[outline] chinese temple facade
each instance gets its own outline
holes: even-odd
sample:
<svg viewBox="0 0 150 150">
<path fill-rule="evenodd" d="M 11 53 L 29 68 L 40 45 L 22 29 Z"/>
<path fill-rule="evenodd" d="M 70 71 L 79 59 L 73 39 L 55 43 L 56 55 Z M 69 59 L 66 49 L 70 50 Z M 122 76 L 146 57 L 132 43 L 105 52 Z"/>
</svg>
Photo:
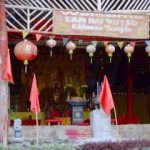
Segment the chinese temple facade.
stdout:
<svg viewBox="0 0 150 150">
<path fill-rule="evenodd" d="M 30 104 L 29 99 L 33 75 L 34 72 L 37 76 L 37 80 L 41 110 L 41 124 L 45 125 L 45 117 L 49 117 L 49 110 L 60 110 L 62 118 L 71 116 L 65 112 L 70 108 L 66 103 L 68 92 L 73 100 L 80 100 L 84 95 L 88 101 L 84 113 L 84 119 L 89 120 L 89 112 L 92 107 L 92 99 L 93 93 L 98 95 L 96 87 L 97 83 L 101 85 L 104 75 L 107 74 L 110 83 L 115 103 L 118 116 L 127 115 L 124 123 L 134 123 L 135 115 L 140 120 L 138 123 L 150 123 L 150 81 L 149 77 L 150 73 L 150 25 L 150 0 L 118 0 L 114 1 L 110 0 L 24 0 L 0 0 L 0 87 L 0 143 L 7 144 L 8 108 L 14 111 L 12 115 L 18 114 L 22 119 L 31 115 L 30 110 Z M 29 59 L 27 69 L 25 72 L 24 59 L 24 55 L 19 61 L 14 53 L 15 46 L 20 42 L 26 39 L 30 41 L 36 45 L 38 50 L 37 56 L 34 60 Z M 4 79 L 4 73 L 6 69 L 6 55 L 9 48 L 11 61 L 14 84 L 11 84 Z M 67 84 L 71 85 L 72 89 L 66 89 Z M 87 85 L 86 92 L 80 89 Z M 67 46 L 70 41 L 76 44 L 72 45 Z M 91 43 L 95 48 L 88 47 Z M 128 45 L 132 47 L 131 49 L 127 47 Z M 111 44 L 111 48 L 107 47 Z"/>
</svg>

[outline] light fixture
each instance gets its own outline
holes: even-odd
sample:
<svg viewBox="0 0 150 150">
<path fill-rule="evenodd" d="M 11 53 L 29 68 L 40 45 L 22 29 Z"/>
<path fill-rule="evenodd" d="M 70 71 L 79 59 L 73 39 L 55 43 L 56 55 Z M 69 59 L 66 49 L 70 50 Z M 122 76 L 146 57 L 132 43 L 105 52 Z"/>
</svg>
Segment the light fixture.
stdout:
<svg viewBox="0 0 150 150">
<path fill-rule="evenodd" d="M 150 56 L 150 45 L 146 45 L 148 46 L 145 48 L 145 50 L 148 54 L 149 58 Z"/>
<path fill-rule="evenodd" d="M 17 44 L 14 49 L 14 53 L 17 58 L 18 59 L 24 62 L 25 68 L 25 72 L 26 74 L 27 70 L 28 61 L 34 59 L 37 55 L 37 50 L 38 52 L 37 47 L 33 42 L 29 42 L 31 41 L 25 39 L 25 40 L 22 41 Z"/>
<path fill-rule="evenodd" d="M 130 59 L 132 55 L 132 54 L 134 51 L 134 46 L 132 46 L 129 44 L 127 44 L 124 49 L 124 52 L 127 53 L 128 61 L 130 64 Z"/>
<path fill-rule="evenodd" d="M 70 41 L 66 44 L 66 48 L 69 52 L 70 58 L 71 61 L 72 59 L 73 51 L 75 50 L 76 46 L 72 41 Z"/>
<path fill-rule="evenodd" d="M 89 53 L 89 56 L 91 60 L 91 65 L 92 63 L 92 57 L 93 57 L 96 50 L 96 47 L 93 45 L 91 44 L 86 47 L 86 52 Z"/>
<path fill-rule="evenodd" d="M 105 49 L 105 50 L 108 54 L 108 57 L 110 58 L 110 62 L 111 64 L 113 53 L 115 52 L 115 48 L 112 44 L 108 44 Z"/>
<path fill-rule="evenodd" d="M 52 48 L 56 46 L 57 42 L 51 37 L 49 40 L 47 40 L 46 44 L 49 48 L 50 46 L 50 55 L 52 58 Z"/>
</svg>

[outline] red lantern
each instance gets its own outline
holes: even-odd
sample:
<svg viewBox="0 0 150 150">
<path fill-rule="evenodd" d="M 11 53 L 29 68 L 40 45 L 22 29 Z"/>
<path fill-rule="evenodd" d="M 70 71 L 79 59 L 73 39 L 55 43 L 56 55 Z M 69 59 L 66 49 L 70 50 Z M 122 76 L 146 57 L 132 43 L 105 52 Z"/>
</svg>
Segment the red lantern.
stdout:
<svg viewBox="0 0 150 150">
<path fill-rule="evenodd" d="M 22 61 L 24 61 L 25 68 L 25 72 L 27 71 L 27 67 L 28 63 L 29 60 L 33 60 L 37 55 L 37 48 L 35 44 L 25 39 L 25 40 L 20 42 L 15 46 L 14 53 L 17 58 Z"/>
</svg>

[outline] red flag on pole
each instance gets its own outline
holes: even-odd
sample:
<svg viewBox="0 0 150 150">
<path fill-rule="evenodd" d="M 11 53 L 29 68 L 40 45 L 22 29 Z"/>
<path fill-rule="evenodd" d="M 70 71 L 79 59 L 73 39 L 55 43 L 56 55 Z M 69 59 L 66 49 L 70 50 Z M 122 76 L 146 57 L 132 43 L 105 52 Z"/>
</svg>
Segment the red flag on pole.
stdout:
<svg viewBox="0 0 150 150">
<path fill-rule="evenodd" d="M 31 111 L 36 113 L 40 113 L 40 108 L 38 94 L 38 90 L 36 82 L 36 77 L 34 73 L 33 82 L 32 80 L 32 85 L 30 95 L 30 100 L 31 104 L 30 109 Z"/>
<path fill-rule="evenodd" d="M 8 48 L 6 59 L 6 65 L 4 73 L 4 79 L 8 80 L 9 82 L 14 83 L 11 69 L 11 65 L 10 56 L 9 50 Z"/>
<path fill-rule="evenodd" d="M 111 109 L 115 108 L 114 107 L 114 103 L 112 95 L 108 81 L 107 77 L 105 76 L 104 75 L 104 80 L 102 85 L 102 89 L 100 95 L 100 103 L 102 108 L 107 115 L 110 115 L 111 111 Z"/>
</svg>

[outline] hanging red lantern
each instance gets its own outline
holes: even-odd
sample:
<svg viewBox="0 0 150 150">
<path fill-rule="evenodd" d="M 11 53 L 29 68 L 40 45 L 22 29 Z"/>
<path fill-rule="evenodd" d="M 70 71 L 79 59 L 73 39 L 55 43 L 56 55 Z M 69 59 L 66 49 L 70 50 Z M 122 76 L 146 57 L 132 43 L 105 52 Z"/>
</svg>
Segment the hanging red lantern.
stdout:
<svg viewBox="0 0 150 150">
<path fill-rule="evenodd" d="M 76 46 L 72 41 L 70 41 L 66 44 L 66 48 L 69 52 L 70 56 L 70 60 L 72 60 L 73 51 L 75 50 Z"/>
<path fill-rule="evenodd" d="M 96 50 L 96 47 L 93 45 L 91 44 L 87 46 L 86 49 L 87 53 L 89 53 L 89 57 L 91 58 L 91 65 L 92 63 L 92 57 L 93 57 Z"/>
<path fill-rule="evenodd" d="M 52 58 L 52 48 L 56 46 L 57 42 L 52 38 L 51 37 L 48 41 L 47 39 L 46 45 L 51 48 L 50 55 Z"/>
<path fill-rule="evenodd" d="M 134 51 L 134 46 L 132 46 L 129 44 L 127 44 L 124 49 L 124 52 L 127 53 L 128 61 L 130 64 L 130 59 L 132 55 L 132 54 Z"/>
<path fill-rule="evenodd" d="M 24 61 L 25 68 L 25 72 L 27 72 L 27 69 L 28 61 L 33 60 L 37 55 L 37 46 L 33 43 L 25 39 L 26 40 L 24 40 L 20 42 L 15 46 L 14 53 L 17 58 L 18 59 L 22 61 Z"/>
<path fill-rule="evenodd" d="M 148 46 L 145 48 L 145 50 L 148 54 L 149 58 L 150 56 L 150 45 L 146 45 Z"/>
</svg>

